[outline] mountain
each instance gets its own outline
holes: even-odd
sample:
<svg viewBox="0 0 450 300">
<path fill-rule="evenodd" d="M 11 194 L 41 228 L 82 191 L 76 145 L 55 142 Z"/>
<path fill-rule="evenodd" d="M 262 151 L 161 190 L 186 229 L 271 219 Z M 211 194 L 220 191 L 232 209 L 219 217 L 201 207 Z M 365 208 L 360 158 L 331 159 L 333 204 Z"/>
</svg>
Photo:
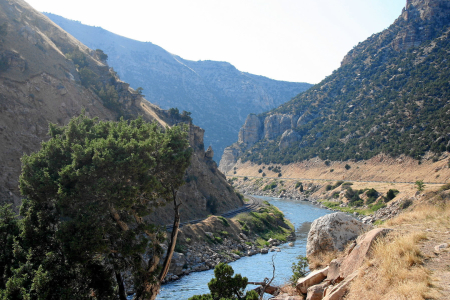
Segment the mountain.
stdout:
<svg viewBox="0 0 450 300">
<path fill-rule="evenodd" d="M 279 81 L 239 71 L 232 65 L 226 62 L 212 61 L 189 61 L 168 52 L 162 48 L 149 42 L 141 42 L 120 36 L 98 27 L 88 26 L 53 14 L 45 13 L 48 17 L 66 31 L 92 49 L 102 49 L 108 56 L 108 62 L 122 78 L 134 88 L 142 87 L 147 99 L 165 109 L 174 108 L 191 112 L 193 118 L 198 125 L 205 129 L 205 142 L 207 146 L 211 145 L 219 156 L 218 161 L 225 147 L 233 143 L 240 127 L 249 113 L 260 113 L 276 107 L 309 88 L 311 84 Z"/>
<path fill-rule="evenodd" d="M 0 191 L 0 204 L 13 203 L 17 209 L 21 202 L 18 181 L 21 170 L 20 159 L 24 153 L 29 154 L 38 150 L 42 141 L 48 139 L 47 135 L 49 122 L 65 126 L 72 117 L 79 115 L 83 108 L 90 117 L 96 116 L 104 120 L 116 120 L 121 116 L 128 118 L 135 118 L 140 115 L 147 121 L 155 121 L 165 127 L 178 122 L 189 121 L 188 116 L 182 116 L 163 110 L 149 102 L 141 95 L 119 79 L 106 63 L 104 53 L 90 49 L 22 0 L 0 1 Z M 204 130 L 190 123 L 190 144 L 194 151 L 186 176 L 186 184 L 178 192 L 179 200 L 184 203 L 181 213 L 182 220 L 201 218 L 213 213 L 226 211 L 242 206 L 243 202 L 235 193 L 222 174 L 218 171 L 210 150 L 205 151 L 203 139 Z M 173 207 L 159 209 L 152 217 L 156 223 L 165 224 L 172 222 Z"/>
<path fill-rule="evenodd" d="M 427 153 L 431 153 L 437 161 L 443 152 L 450 151 L 450 36 L 450 2 L 442 0 L 408 0 L 400 16 L 390 27 L 359 44 L 344 57 L 340 67 L 320 83 L 286 103 L 266 113 L 249 115 L 239 134 L 239 141 L 226 149 L 219 168 L 225 172 L 229 171 L 239 158 L 241 162 L 289 164 L 317 157 L 323 160 L 339 161 L 346 160 L 366 160 L 383 153 L 392 157 L 403 155 L 419 160 Z"/>
</svg>

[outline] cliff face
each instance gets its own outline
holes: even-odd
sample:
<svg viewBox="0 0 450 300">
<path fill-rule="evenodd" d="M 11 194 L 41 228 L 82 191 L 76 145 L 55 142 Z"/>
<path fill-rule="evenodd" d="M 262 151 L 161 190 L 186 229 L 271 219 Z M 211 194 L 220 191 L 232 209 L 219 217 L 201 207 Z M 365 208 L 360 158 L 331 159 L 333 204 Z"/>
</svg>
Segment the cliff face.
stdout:
<svg viewBox="0 0 450 300">
<path fill-rule="evenodd" d="M 353 59 L 364 52 L 369 43 L 374 44 L 378 47 L 391 47 L 396 51 L 406 51 L 412 47 L 416 47 L 424 42 L 435 38 L 441 28 L 448 24 L 450 17 L 450 3 L 445 0 L 408 0 L 400 16 L 388 29 L 378 34 L 375 34 L 366 41 L 357 46 L 345 56 L 341 64 L 343 66 L 352 62 Z"/>
<path fill-rule="evenodd" d="M 71 21 L 55 15 L 47 14 L 49 18 L 92 49 L 100 48 L 108 54 L 108 62 L 118 73 L 122 79 L 130 83 L 133 88 L 143 87 L 145 96 L 150 102 L 155 103 L 166 109 L 174 107 L 191 112 L 194 120 L 198 125 L 205 129 L 205 145 L 212 145 L 216 155 L 217 162 L 225 147 L 233 143 L 240 127 L 249 113 L 260 113 L 278 106 L 311 86 L 310 84 L 278 81 L 240 71 L 227 62 L 209 61 L 190 61 L 169 53 L 158 46 L 151 43 L 144 43 L 122 37 L 97 27 L 87 26 L 75 21 Z"/>
<path fill-rule="evenodd" d="M 71 118 L 78 115 L 84 107 L 88 116 L 108 120 L 116 120 L 120 113 L 132 117 L 142 115 L 146 120 L 159 122 L 163 126 L 171 125 L 171 120 L 168 113 L 150 103 L 132 89 L 124 82 L 119 80 L 111 73 L 107 64 L 100 59 L 97 52 L 88 48 L 23 1 L 19 0 L 0 1 L 0 140 L 0 203 L 13 203 L 17 207 L 21 202 L 18 186 L 18 178 L 21 171 L 20 159 L 24 152 L 28 154 L 39 149 L 41 141 L 46 140 L 49 122 L 61 125 L 67 124 Z M 231 209 L 243 204 L 217 169 L 215 163 L 205 153 L 203 138 L 204 130 L 191 124 L 190 133 L 190 143 L 195 152 L 186 175 L 186 181 L 191 181 L 179 191 L 179 197 L 185 204 L 183 219 L 206 216 L 214 210 L 219 211 Z M 72 60 L 67 59 L 65 55 L 76 50 L 86 59 L 87 72 L 101 84 L 109 83 L 117 97 L 114 110 L 95 91 L 92 87 L 86 88 L 82 83 L 84 79 Z M 157 211 L 161 214 L 153 218 L 163 224 L 171 221 L 161 217 L 169 217 L 172 208 L 168 207 Z"/>
<path fill-rule="evenodd" d="M 429 152 L 435 160 L 443 159 L 442 154 L 450 151 L 450 122 L 448 117 L 450 90 L 448 62 L 450 58 L 450 2 L 441 0 L 410 0 L 399 17 L 388 29 L 373 35 L 350 51 L 343 60 L 340 68 L 318 84 L 277 108 L 263 114 L 250 116 L 240 131 L 238 142 L 227 149 L 219 167 L 225 172 L 233 168 L 236 161 L 271 164 L 289 164 L 317 157 L 325 161 L 367 160 L 382 153 L 395 157 L 405 155 L 420 160 Z"/>
</svg>

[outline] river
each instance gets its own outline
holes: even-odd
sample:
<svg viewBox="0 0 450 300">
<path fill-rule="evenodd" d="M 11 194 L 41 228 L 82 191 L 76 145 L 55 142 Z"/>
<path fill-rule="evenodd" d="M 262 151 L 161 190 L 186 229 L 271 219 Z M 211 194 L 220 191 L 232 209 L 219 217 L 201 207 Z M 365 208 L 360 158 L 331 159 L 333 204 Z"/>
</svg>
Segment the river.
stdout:
<svg viewBox="0 0 450 300">
<path fill-rule="evenodd" d="M 332 213 L 332 211 L 320 208 L 308 202 L 304 201 L 257 196 L 257 197 L 267 201 L 279 208 L 295 227 L 296 231 L 296 240 L 293 247 L 286 244 L 280 246 L 282 252 L 269 252 L 269 254 L 259 254 L 249 257 L 244 257 L 229 264 L 234 268 L 235 274 L 239 273 L 243 276 L 247 277 L 249 281 L 254 282 L 262 281 L 266 277 L 271 278 L 273 270 L 272 263 L 272 256 L 275 255 L 274 261 L 276 269 L 275 277 L 273 284 L 283 284 L 288 280 L 292 273 L 291 267 L 297 256 L 306 254 L 306 241 L 311 222 L 320 217 L 327 214 Z M 195 295 L 210 293 L 207 284 L 214 276 L 213 270 L 207 270 L 209 271 L 195 272 L 181 278 L 180 280 L 163 285 L 160 293 L 156 299 L 169 299 L 184 300 Z M 256 288 L 256 286 L 249 286 L 249 288 Z"/>
</svg>

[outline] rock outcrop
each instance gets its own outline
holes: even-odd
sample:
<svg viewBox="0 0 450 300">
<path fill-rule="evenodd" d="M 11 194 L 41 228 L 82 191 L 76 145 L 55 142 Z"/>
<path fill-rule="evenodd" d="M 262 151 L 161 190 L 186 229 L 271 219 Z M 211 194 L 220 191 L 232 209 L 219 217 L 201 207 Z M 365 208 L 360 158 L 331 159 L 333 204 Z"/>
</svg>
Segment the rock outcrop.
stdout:
<svg viewBox="0 0 450 300">
<path fill-rule="evenodd" d="M 365 230 L 369 228 L 369 226 L 354 218 L 342 212 L 338 212 L 326 215 L 314 221 L 308 234 L 306 251 L 307 257 L 323 251 L 343 251 L 348 242 L 354 240 Z"/>
<path fill-rule="evenodd" d="M 332 261 L 329 266 L 323 269 L 315 271 L 303 278 L 298 279 L 296 286 L 297 291 L 301 294 L 306 295 L 306 299 L 313 300 L 342 300 L 353 280 L 358 274 L 358 270 L 366 259 L 370 258 L 372 245 L 376 239 L 386 234 L 391 230 L 376 228 L 358 237 L 353 248 L 350 248 L 346 254 L 340 258 Z"/>
</svg>

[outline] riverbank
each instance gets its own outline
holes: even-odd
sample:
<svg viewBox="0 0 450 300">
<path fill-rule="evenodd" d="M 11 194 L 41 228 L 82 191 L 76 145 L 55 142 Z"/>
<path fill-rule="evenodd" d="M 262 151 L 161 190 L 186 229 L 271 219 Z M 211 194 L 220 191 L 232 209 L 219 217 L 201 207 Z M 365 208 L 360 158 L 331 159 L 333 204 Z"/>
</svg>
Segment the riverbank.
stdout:
<svg viewBox="0 0 450 300">
<path fill-rule="evenodd" d="M 350 181 L 300 180 L 274 178 L 261 177 L 259 178 L 246 177 L 228 176 L 228 181 L 232 184 L 234 188 L 242 192 L 256 195 L 309 201 L 317 205 L 323 206 L 334 211 L 340 211 L 352 214 L 361 220 L 365 223 L 377 223 L 385 221 L 396 216 L 415 201 L 420 200 L 426 191 L 432 190 L 443 186 L 443 184 L 426 184 L 423 191 L 419 192 L 415 184 L 407 183 L 370 182 Z"/>
<path fill-rule="evenodd" d="M 265 201 L 255 212 L 241 213 L 231 218 L 226 218 L 222 216 L 211 216 L 197 224 L 188 224 L 182 227 L 179 232 L 175 251 L 170 268 L 169 273 L 166 278 L 166 282 L 177 280 L 182 276 L 201 271 L 212 269 L 220 262 L 227 263 L 235 261 L 243 257 L 250 256 L 260 253 L 266 254 L 270 252 L 280 251 L 278 245 L 295 239 L 294 227 L 290 221 L 285 218 L 283 213 L 274 206 Z"/>
</svg>

